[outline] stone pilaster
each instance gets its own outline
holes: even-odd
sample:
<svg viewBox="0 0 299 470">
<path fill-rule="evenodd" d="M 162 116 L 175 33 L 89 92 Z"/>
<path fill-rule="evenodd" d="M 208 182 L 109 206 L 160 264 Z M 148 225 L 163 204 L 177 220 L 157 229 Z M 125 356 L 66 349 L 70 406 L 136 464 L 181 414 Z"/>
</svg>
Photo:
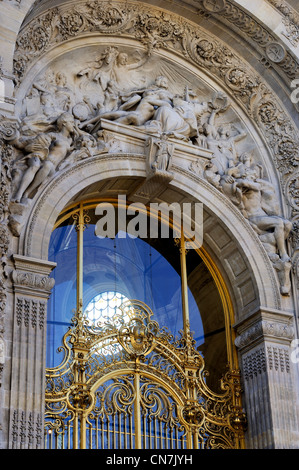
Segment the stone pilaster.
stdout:
<svg viewBox="0 0 299 470">
<path fill-rule="evenodd" d="M 12 334 L 11 385 L 9 416 L 10 427 L 9 434 L 9 448 L 18 449 L 37 449 L 43 447 L 43 428 L 45 361 L 46 341 L 47 300 L 54 285 L 54 280 L 48 276 L 56 264 L 22 256 L 14 255 L 14 261 L 15 269 L 12 273 L 12 277 L 14 296 L 14 317 Z"/>
<path fill-rule="evenodd" d="M 291 346 L 295 331 L 293 324 L 294 320 L 292 315 L 283 312 L 264 310 L 260 310 L 245 321 L 236 325 L 237 337 L 235 342 L 240 355 L 240 364 L 243 378 L 244 404 L 246 410 L 248 422 L 248 429 L 246 437 L 246 447 L 251 448 L 291 449 L 299 447 L 298 424 L 298 414 L 296 406 L 296 395 L 298 391 L 296 364 L 292 361 L 292 350 Z"/>
</svg>

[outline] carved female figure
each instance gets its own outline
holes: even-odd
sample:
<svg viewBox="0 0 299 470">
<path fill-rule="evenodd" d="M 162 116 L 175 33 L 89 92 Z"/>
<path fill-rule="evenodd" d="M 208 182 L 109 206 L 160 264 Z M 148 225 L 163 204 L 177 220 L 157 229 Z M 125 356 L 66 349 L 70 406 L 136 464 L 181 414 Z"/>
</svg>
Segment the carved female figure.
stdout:
<svg viewBox="0 0 299 470">
<path fill-rule="evenodd" d="M 292 223 L 280 216 L 279 215 L 279 208 L 274 188 L 271 183 L 261 178 L 261 167 L 255 164 L 251 155 L 244 153 L 240 158 L 240 163 L 226 172 L 228 174 L 221 181 L 224 192 L 236 203 L 233 199 L 234 196 L 238 204 L 243 213 L 259 236 L 263 236 L 268 233 L 272 233 L 281 261 L 286 262 L 290 260 L 286 250 L 285 241 L 289 234 L 292 228 Z M 231 188 L 229 192 L 228 187 Z"/>
</svg>

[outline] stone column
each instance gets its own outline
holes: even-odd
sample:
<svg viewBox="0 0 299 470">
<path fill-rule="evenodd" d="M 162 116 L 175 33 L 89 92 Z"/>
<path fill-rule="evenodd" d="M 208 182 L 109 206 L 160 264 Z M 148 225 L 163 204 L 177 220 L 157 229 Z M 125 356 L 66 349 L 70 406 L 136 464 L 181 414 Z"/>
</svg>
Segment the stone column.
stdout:
<svg viewBox="0 0 299 470">
<path fill-rule="evenodd" d="M 240 366 L 242 371 L 244 396 L 243 398 L 248 420 L 248 429 L 246 435 L 246 448 L 257 449 L 290 449 L 299 447 L 298 412 L 296 405 L 296 395 L 298 391 L 297 376 L 295 368 L 299 365 L 293 363 L 291 359 L 292 352 L 291 343 L 294 336 L 294 318 L 292 314 L 276 311 L 264 310 L 259 311 L 241 323 L 236 326 L 237 335 L 235 343 L 238 349 L 240 357 Z"/>
<path fill-rule="evenodd" d="M 15 269 L 12 273 L 12 277 L 14 297 L 14 316 L 12 328 L 11 386 L 9 409 L 9 449 L 37 449 L 43 447 L 43 424 L 45 385 L 46 322 L 47 318 L 47 300 L 54 285 L 54 280 L 48 276 L 56 264 L 22 256 L 13 255 Z"/>
</svg>

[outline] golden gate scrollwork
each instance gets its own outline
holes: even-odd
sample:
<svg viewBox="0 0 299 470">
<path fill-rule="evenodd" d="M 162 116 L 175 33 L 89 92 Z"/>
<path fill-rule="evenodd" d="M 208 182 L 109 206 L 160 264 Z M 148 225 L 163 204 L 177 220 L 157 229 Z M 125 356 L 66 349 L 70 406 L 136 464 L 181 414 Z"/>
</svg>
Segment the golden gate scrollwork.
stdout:
<svg viewBox="0 0 299 470">
<path fill-rule="evenodd" d="M 241 406 L 240 376 L 238 371 L 228 371 L 221 383 L 221 393 L 214 393 L 208 387 L 205 380 L 204 360 L 194 346 L 195 342 L 190 332 L 181 332 L 180 338 L 174 338 L 168 330 L 161 328 L 153 318 L 153 312 L 143 303 L 133 300 L 123 304 L 119 309 L 120 313 L 104 323 L 90 324 L 80 308 L 72 320 L 72 326 L 64 335 L 62 347 L 64 358 L 60 366 L 46 370 L 45 448 L 118 449 L 182 449 L 243 448 L 246 419 Z"/>
</svg>

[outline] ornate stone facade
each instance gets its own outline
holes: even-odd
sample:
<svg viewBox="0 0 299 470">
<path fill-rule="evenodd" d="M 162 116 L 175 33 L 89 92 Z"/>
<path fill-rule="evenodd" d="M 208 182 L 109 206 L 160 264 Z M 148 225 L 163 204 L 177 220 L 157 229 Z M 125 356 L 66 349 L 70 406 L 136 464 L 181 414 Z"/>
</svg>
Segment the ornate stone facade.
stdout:
<svg viewBox="0 0 299 470">
<path fill-rule="evenodd" d="M 298 406 L 278 402 L 286 389 L 291 404 L 298 400 L 297 367 L 291 360 L 291 341 L 298 336 L 299 246 L 298 123 L 297 112 L 285 90 L 298 73 L 298 59 L 287 43 L 297 46 L 297 15 L 283 2 L 268 1 L 274 14 L 283 15 L 286 44 L 258 18 L 235 2 L 229 0 L 184 2 L 190 6 L 180 9 L 176 1 L 173 13 L 166 1 L 161 10 L 150 3 L 90 0 L 71 3 L 57 2 L 55 7 L 44 1 L 36 2 L 27 16 L 22 1 L 13 4 L 23 12 L 24 23 L 16 33 L 14 55 L 3 57 L 0 76 L 6 86 L 0 127 L 1 147 L 0 225 L 1 266 L 0 273 L 0 336 L 1 342 L 0 367 L 5 369 L 5 357 L 9 358 L 4 389 L 12 404 L 3 414 L 3 447 L 42 448 L 41 429 L 43 422 L 43 386 L 41 382 L 38 397 L 30 402 L 34 380 L 30 367 L 17 359 L 27 341 L 31 345 L 26 354 L 32 359 L 35 351 L 43 351 L 35 367 L 40 381 L 44 369 L 46 304 L 54 283 L 48 274 L 56 267 L 47 261 L 47 245 L 56 217 L 80 190 L 95 181 L 123 176 L 141 178 L 142 182 L 130 196 L 136 201 L 163 200 L 163 192 L 170 188 L 202 201 L 207 207 L 206 243 L 225 275 L 234 304 L 236 341 L 244 384 L 244 403 L 249 416 L 247 447 L 295 447 L 299 431 Z M 234 47 L 224 36 L 231 31 L 250 43 L 247 51 L 243 45 Z M 265 402 L 270 403 L 262 428 L 255 412 L 262 409 Z M 20 389 L 19 375 L 31 377 L 26 392 Z M 264 398 L 255 395 L 261 385 L 266 390 Z M 12 331 L 12 344 L 7 346 L 7 331 Z M 196 20 L 190 21 L 190 13 L 196 13 Z M 278 92 L 274 75 L 282 87 Z"/>
</svg>

